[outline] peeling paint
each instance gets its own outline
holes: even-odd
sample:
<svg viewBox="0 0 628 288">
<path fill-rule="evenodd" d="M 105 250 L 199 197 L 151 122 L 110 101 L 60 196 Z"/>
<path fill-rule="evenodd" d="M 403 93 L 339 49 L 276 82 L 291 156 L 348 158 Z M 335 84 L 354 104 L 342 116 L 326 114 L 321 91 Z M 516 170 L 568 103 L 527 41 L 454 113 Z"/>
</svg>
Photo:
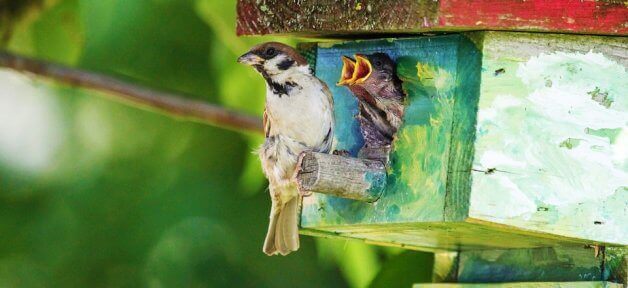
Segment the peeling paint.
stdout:
<svg viewBox="0 0 628 288">
<path fill-rule="evenodd" d="M 625 212 L 625 206 L 628 201 L 628 193 L 617 193 L 617 187 L 628 185 L 628 91 L 626 66 L 612 58 L 612 54 L 601 53 L 594 43 L 598 38 L 591 37 L 591 43 L 574 43 L 566 36 L 559 42 L 550 36 L 545 40 L 537 35 L 517 34 L 516 39 L 507 34 L 492 33 L 485 44 L 481 95 L 478 116 L 475 167 L 495 167 L 512 173 L 474 174 L 470 212 L 472 217 L 531 230 L 566 235 L 573 237 L 624 243 L 628 236 L 628 216 Z M 515 73 L 504 73 L 495 78 L 494 71 L 502 68 Z M 509 207 L 515 211 L 505 212 L 494 207 Z M 549 211 L 539 210 L 538 207 L 556 207 Z M 547 43 L 566 48 L 557 49 Z M 593 224 L 594 220 L 604 224 Z"/>
<path fill-rule="evenodd" d="M 567 149 L 571 149 L 576 147 L 580 144 L 581 140 L 582 139 L 568 138 L 559 144 L 559 147 L 562 147 Z"/>
<path fill-rule="evenodd" d="M 585 128 L 585 133 L 591 135 L 600 137 L 607 138 L 611 144 L 615 143 L 622 130 L 621 128 L 613 128 L 615 129 L 607 128 L 594 129 L 592 128 Z"/>
<path fill-rule="evenodd" d="M 591 95 L 591 99 L 603 106 L 607 108 L 611 108 L 610 107 L 613 102 L 613 100 L 608 96 L 608 92 L 601 91 L 599 87 L 594 87 L 596 88 L 592 91 L 586 93 L 590 95 Z"/>
</svg>

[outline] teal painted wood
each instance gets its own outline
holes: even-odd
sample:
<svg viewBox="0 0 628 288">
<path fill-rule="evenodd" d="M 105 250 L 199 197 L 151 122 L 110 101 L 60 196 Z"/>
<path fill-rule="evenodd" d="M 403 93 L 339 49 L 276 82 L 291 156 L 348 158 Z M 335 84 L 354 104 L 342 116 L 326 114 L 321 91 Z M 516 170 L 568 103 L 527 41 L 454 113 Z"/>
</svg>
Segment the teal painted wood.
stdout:
<svg viewBox="0 0 628 288">
<path fill-rule="evenodd" d="M 323 46 L 318 48 L 316 74 L 329 85 L 334 97 L 335 105 L 337 149 L 348 150 L 355 156 L 362 143 L 358 125 L 354 117 L 357 113 L 357 103 L 347 88 L 333 85 L 339 79 L 341 64 L 340 55 L 352 55 L 358 52 L 362 53 L 385 52 L 397 59 L 399 74 L 404 81 L 404 88 L 409 91 L 405 122 L 398 134 L 399 139 L 391 156 L 389 180 L 385 194 L 374 204 L 360 203 L 355 201 L 320 195 L 304 199 L 304 210 L 302 218 L 302 227 L 308 227 L 399 222 L 441 222 L 445 220 L 444 208 L 446 196 L 447 170 L 449 158 L 449 145 L 453 119 L 455 86 L 458 60 L 458 45 L 467 39 L 460 35 L 445 36 L 391 41 L 391 40 L 348 42 L 327 47 Z M 419 62 L 424 70 L 435 78 L 417 78 Z"/>
<path fill-rule="evenodd" d="M 362 144 L 354 115 L 358 112 L 356 102 L 345 87 L 336 86 L 341 66 L 340 56 L 356 53 L 387 52 L 397 60 L 399 73 L 409 94 L 404 122 L 395 140 L 386 190 L 380 200 L 371 204 L 321 195 L 304 198 L 301 224 L 306 234 L 357 238 L 376 243 L 428 250 L 448 250 L 490 248 L 524 248 L 601 243 L 608 245 L 628 245 L 628 151 L 628 93 L 627 56 L 628 42 L 625 38 L 500 32 L 485 32 L 394 40 L 371 40 L 319 45 L 316 51 L 316 74 L 328 84 L 334 95 L 337 123 L 337 149 L 349 150 L 355 155 Z"/>
<path fill-rule="evenodd" d="M 456 80 L 456 101 L 454 105 L 452 129 L 452 140 L 449 158 L 449 168 L 447 172 L 447 188 L 444 212 L 446 221 L 464 221 L 468 215 L 471 186 L 471 176 L 469 172 L 472 168 L 472 162 L 474 154 L 475 128 L 480 90 L 482 64 L 481 63 L 481 52 L 472 41 L 474 34 L 470 34 L 470 40 L 460 42 L 457 51 L 458 56 Z"/>
<path fill-rule="evenodd" d="M 468 283 L 504 283 L 537 281 L 554 282 L 558 283 L 567 281 L 606 281 L 616 283 L 626 283 L 626 272 L 628 272 L 628 250 L 624 248 L 584 246 L 586 247 L 553 247 L 526 249 L 489 250 L 470 250 L 455 252 L 436 253 L 433 271 L 433 282 L 451 283 L 455 282 Z"/>
<path fill-rule="evenodd" d="M 602 255 L 596 256 L 593 248 L 574 247 L 570 248 L 560 247 L 549 247 L 547 248 L 523 249 L 463 251 L 459 255 L 459 262 L 457 281 L 464 283 L 488 283 L 536 281 L 558 282 L 567 281 L 603 281 L 604 259 Z"/>
</svg>

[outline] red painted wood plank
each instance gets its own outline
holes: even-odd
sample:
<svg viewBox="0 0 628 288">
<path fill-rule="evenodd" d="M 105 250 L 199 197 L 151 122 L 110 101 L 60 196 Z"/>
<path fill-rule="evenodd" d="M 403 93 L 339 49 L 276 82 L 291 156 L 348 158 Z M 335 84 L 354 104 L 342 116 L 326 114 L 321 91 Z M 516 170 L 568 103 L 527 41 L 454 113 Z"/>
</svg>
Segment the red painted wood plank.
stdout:
<svg viewBox="0 0 628 288">
<path fill-rule="evenodd" d="M 442 0 L 440 4 L 439 25 L 453 27 L 468 27 L 505 30 L 516 29 L 534 29 L 550 31 L 571 31 L 583 33 L 626 34 L 628 30 L 628 9 L 624 1 L 563 0 L 555 1 L 534 0 L 526 1 L 492 0 Z"/>
</svg>

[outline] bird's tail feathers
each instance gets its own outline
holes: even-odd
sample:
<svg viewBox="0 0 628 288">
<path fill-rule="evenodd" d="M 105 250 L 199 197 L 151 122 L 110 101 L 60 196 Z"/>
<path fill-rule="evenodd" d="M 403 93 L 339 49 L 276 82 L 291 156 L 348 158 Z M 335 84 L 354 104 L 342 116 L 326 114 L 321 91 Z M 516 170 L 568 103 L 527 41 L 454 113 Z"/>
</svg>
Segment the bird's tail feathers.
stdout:
<svg viewBox="0 0 628 288">
<path fill-rule="evenodd" d="M 273 205 L 271 212 L 270 221 L 266 238 L 264 243 L 263 252 L 268 255 L 273 255 L 277 254 L 286 255 L 293 251 L 297 251 L 299 247 L 298 224 L 298 211 L 299 197 L 294 197 L 286 203 L 280 208 Z"/>
</svg>

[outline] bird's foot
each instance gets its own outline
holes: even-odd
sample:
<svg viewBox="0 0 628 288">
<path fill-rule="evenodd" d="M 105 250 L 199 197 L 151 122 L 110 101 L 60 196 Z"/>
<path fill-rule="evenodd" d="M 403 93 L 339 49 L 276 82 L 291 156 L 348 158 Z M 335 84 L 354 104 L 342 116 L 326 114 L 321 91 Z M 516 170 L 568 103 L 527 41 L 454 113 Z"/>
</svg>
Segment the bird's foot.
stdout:
<svg viewBox="0 0 628 288">
<path fill-rule="evenodd" d="M 387 164 L 389 159 L 389 156 L 391 149 L 390 145 L 384 145 L 386 146 L 364 147 L 360 150 L 358 154 L 358 158 L 381 161 L 383 164 Z"/>
<path fill-rule="evenodd" d="M 349 151 L 347 150 L 335 150 L 331 153 L 334 155 L 346 157 L 351 157 L 351 155 Z"/>
</svg>

